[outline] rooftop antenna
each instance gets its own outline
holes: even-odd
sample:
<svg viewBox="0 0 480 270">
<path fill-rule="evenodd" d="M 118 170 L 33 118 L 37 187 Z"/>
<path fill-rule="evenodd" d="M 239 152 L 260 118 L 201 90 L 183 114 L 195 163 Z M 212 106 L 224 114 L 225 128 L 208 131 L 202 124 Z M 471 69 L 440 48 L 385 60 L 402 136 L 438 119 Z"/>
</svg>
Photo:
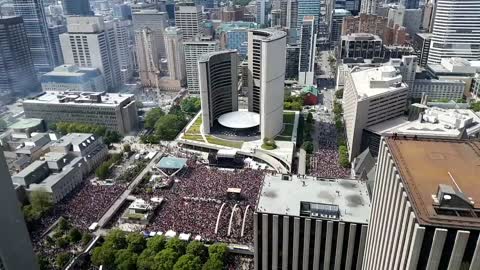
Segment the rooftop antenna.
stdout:
<svg viewBox="0 0 480 270">
<path fill-rule="evenodd" d="M 448 171 L 448 174 L 455 185 L 459 191 L 463 193 L 463 192 L 458 185 L 455 180 L 451 173 Z"/>
</svg>

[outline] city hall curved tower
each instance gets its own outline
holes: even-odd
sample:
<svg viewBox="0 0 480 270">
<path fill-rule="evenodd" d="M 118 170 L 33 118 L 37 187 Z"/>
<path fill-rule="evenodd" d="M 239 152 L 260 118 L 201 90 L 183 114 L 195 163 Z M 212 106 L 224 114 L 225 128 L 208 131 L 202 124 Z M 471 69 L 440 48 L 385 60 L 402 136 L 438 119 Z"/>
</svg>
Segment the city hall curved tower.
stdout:
<svg viewBox="0 0 480 270">
<path fill-rule="evenodd" d="M 237 71 L 237 54 L 236 50 L 227 50 L 203 54 L 198 61 L 199 80 L 202 114 L 202 124 L 204 133 L 210 133 L 210 128 L 213 127 L 214 121 L 224 114 L 238 110 Z"/>
<path fill-rule="evenodd" d="M 282 131 L 283 125 L 284 82 L 285 77 L 286 51 L 286 32 L 273 29 L 261 29 L 259 30 L 251 30 L 248 35 L 248 111 L 260 114 L 260 126 L 261 138 L 273 138 Z"/>
</svg>

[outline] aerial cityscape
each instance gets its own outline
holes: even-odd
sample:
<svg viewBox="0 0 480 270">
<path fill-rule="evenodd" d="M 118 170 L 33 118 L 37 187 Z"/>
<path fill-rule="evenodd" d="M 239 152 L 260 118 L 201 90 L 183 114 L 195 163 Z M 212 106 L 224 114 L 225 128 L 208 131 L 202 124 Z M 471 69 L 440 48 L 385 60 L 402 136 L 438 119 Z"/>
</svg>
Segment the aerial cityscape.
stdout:
<svg viewBox="0 0 480 270">
<path fill-rule="evenodd" d="M 44 0 L 0 0 L 0 210 L 0 270 L 460 270 L 480 270 L 480 0 Z"/>
</svg>

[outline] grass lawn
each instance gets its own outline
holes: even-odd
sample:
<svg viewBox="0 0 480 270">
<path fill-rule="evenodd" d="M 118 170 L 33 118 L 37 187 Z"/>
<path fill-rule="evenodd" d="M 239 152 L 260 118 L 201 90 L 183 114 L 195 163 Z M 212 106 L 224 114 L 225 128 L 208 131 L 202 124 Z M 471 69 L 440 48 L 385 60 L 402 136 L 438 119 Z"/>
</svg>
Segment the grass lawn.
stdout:
<svg viewBox="0 0 480 270">
<path fill-rule="evenodd" d="M 284 136 L 290 136 L 291 138 L 293 131 L 293 129 L 294 125 L 290 124 L 284 124 L 284 128 L 281 134 L 279 135 Z"/>
<path fill-rule="evenodd" d="M 187 134 L 200 134 L 200 127 L 202 123 L 202 119 L 200 115 L 190 127 L 186 133 Z"/>
<path fill-rule="evenodd" d="M 293 112 L 284 112 L 283 116 L 284 124 L 292 124 L 293 126 L 295 119 L 295 113 Z"/>
<path fill-rule="evenodd" d="M 237 148 L 241 149 L 243 142 L 234 141 L 219 139 L 221 138 L 214 137 L 210 135 L 207 135 L 206 138 L 209 143 L 219 145 L 235 148 Z"/>
<path fill-rule="evenodd" d="M 261 146 L 262 149 L 267 150 L 273 150 L 277 148 L 275 145 L 271 145 L 263 144 Z"/>
<path fill-rule="evenodd" d="M 185 134 L 183 137 L 183 139 L 188 140 L 203 142 L 204 142 L 203 137 L 200 135 Z"/>
</svg>

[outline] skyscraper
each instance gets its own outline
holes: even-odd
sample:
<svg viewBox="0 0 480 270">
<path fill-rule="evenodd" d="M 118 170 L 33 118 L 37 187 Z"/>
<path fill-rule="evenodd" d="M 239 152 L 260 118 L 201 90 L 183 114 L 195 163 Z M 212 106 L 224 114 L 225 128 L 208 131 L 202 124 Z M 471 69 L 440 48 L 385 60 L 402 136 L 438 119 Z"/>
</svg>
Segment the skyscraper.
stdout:
<svg viewBox="0 0 480 270">
<path fill-rule="evenodd" d="M 119 62 L 122 82 L 126 83 L 132 78 L 134 70 L 134 38 L 133 24 L 130 20 L 126 20 L 114 19 L 111 23 L 114 29 L 117 48 Z"/>
<path fill-rule="evenodd" d="M 175 27 L 169 27 L 165 29 L 165 42 L 167 55 L 169 78 L 172 80 L 179 80 L 181 85 L 185 85 L 186 81 L 186 77 L 185 56 L 183 42 L 183 35 L 182 30 Z"/>
<path fill-rule="evenodd" d="M 159 81 L 160 77 L 160 61 L 158 57 L 158 46 L 156 37 L 155 32 L 151 30 L 147 27 L 144 27 L 143 29 L 135 31 L 137 61 L 138 71 L 140 78 L 142 86 L 147 87 L 154 87 L 158 88 Z"/>
<path fill-rule="evenodd" d="M 43 0 L 14 0 L 14 4 L 15 14 L 22 17 L 23 19 L 29 43 L 31 54 L 36 70 L 40 72 L 46 72 L 51 71 L 54 67 L 54 62 L 50 39 L 48 33 L 48 27 L 44 11 Z"/>
<path fill-rule="evenodd" d="M 63 6 L 64 14 L 67 15 L 89 16 L 90 16 L 94 15 L 92 11 L 91 10 L 89 0 L 63 0 Z"/>
<path fill-rule="evenodd" d="M 274 138 L 283 129 L 283 110 L 284 94 L 282 90 L 284 86 L 286 55 L 286 33 L 282 31 L 271 29 L 263 29 L 261 30 L 252 30 L 249 32 L 248 45 L 248 67 L 249 71 L 248 86 L 248 111 L 260 114 L 260 130 L 262 138 Z"/>
<path fill-rule="evenodd" d="M 203 132 L 210 133 L 210 128 L 213 127 L 214 121 L 221 115 L 238 110 L 238 86 L 237 79 L 238 55 L 233 49 L 228 51 L 221 51 L 204 54 L 200 57 L 198 62 L 200 95 L 201 99 L 202 117 Z"/>
<path fill-rule="evenodd" d="M 112 23 L 103 21 L 103 17 L 67 17 L 67 27 L 68 33 L 61 34 L 60 38 L 64 59 L 66 64 L 74 64 L 80 67 L 94 67 L 100 69 L 105 77 L 107 88 L 112 90 L 121 84 L 121 75 L 115 33 Z"/>
<path fill-rule="evenodd" d="M 443 0 L 438 0 L 436 4 L 436 10 L 434 19 L 431 43 L 428 59 L 428 63 L 440 63 L 441 58 L 459 57 L 471 60 L 480 60 L 480 37 L 478 30 L 480 23 L 480 1 L 476 0 L 459 0 L 455 1 Z"/>
<path fill-rule="evenodd" d="M 32 246 L 22 212 L 21 212 L 15 192 L 2 149 L 0 147 L 0 209 L 2 214 L 0 216 L 0 224 L 2 224 L 2 228 L 0 231 L 0 269 L 12 270 L 17 269 L 30 269 L 35 270 L 39 269 L 33 250 Z"/>
<path fill-rule="evenodd" d="M 64 62 L 63 55 L 61 47 L 60 38 L 60 34 L 66 33 L 67 29 L 65 25 L 52 25 L 54 26 L 49 26 L 48 29 L 50 40 L 53 56 L 54 65 L 57 66 L 62 65 Z"/>
<path fill-rule="evenodd" d="M 315 17 L 318 23 L 321 9 L 321 1 L 317 0 L 297 0 L 298 6 L 297 21 L 296 25 L 298 33 L 300 32 L 304 17 L 307 16 L 315 16 Z"/>
<path fill-rule="evenodd" d="M 330 40 L 331 48 L 335 48 L 340 40 L 340 36 L 342 35 L 342 27 L 344 20 L 344 18 L 349 18 L 347 17 L 351 16 L 351 12 L 347 10 L 343 9 L 334 9 L 333 16 L 332 14 L 331 29 Z"/>
<path fill-rule="evenodd" d="M 212 41 L 192 41 L 190 42 L 184 42 L 185 63 L 186 67 L 187 80 L 187 84 L 189 92 L 193 94 L 199 94 L 198 71 L 198 67 L 197 63 L 200 56 L 206 53 L 217 51 L 219 50 L 219 46 L 218 42 Z"/>
<path fill-rule="evenodd" d="M 379 5 L 380 1 L 378 0 L 364 0 L 362 1 L 361 2 L 360 13 L 363 14 L 377 15 L 377 9 Z"/>
<path fill-rule="evenodd" d="M 200 33 L 200 25 L 202 21 L 202 12 L 200 6 L 196 6 L 195 4 L 191 3 L 185 3 L 181 4 L 177 4 L 175 11 L 175 26 L 183 31 L 184 40 L 188 40 L 194 37 Z"/>
<path fill-rule="evenodd" d="M 134 31 L 141 30 L 147 26 L 154 36 L 156 40 L 155 41 L 157 45 L 158 51 L 158 59 L 166 58 L 164 40 L 164 31 L 166 27 L 168 27 L 167 19 L 169 18 L 167 13 L 152 9 L 142 10 L 144 9 L 133 12 L 133 23 Z"/>
<path fill-rule="evenodd" d="M 305 16 L 302 23 L 300 35 L 300 45 L 299 64 L 299 68 L 298 83 L 306 85 L 310 85 L 314 83 L 314 72 L 316 53 L 316 43 L 317 39 L 316 28 L 316 17 L 312 16 Z"/>
<path fill-rule="evenodd" d="M 480 245 L 479 232 L 480 226 L 479 211 L 480 191 L 477 186 L 480 169 L 478 165 L 480 144 L 476 141 L 432 139 L 407 138 L 393 136 L 381 139 L 374 184 L 369 228 L 367 236 L 363 270 L 392 269 L 460 269 L 471 270 L 480 269 Z"/>
<path fill-rule="evenodd" d="M 8 95 L 24 95 L 29 92 L 39 90 L 39 83 L 38 83 L 29 47 L 28 39 L 26 33 L 24 24 L 21 17 L 0 17 L 0 92 L 6 93 Z"/>
<path fill-rule="evenodd" d="M 268 21 L 268 13 L 269 15 L 268 9 L 269 11 L 268 5 L 270 2 L 269 0 L 268 2 L 265 0 L 256 0 L 256 22 L 261 25 L 266 25 Z"/>
</svg>

